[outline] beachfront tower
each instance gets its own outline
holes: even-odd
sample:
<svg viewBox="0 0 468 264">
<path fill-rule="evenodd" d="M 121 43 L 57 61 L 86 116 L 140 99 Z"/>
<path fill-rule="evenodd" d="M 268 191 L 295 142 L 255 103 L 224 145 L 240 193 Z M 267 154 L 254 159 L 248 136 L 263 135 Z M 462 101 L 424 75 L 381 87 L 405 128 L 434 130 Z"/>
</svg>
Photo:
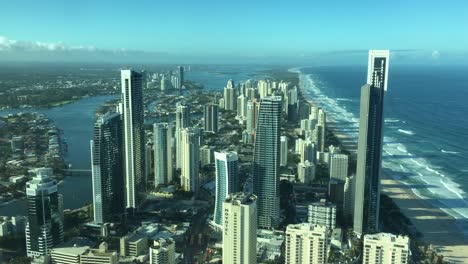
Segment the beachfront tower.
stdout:
<svg viewBox="0 0 468 264">
<path fill-rule="evenodd" d="M 52 168 L 35 168 L 36 176 L 26 184 L 26 189 L 28 213 L 28 220 L 26 226 L 26 236 L 27 256 L 33 258 L 50 254 L 52 247 L 62 243 L 64 239 L 63 226 L 64 228 L 63 209 L 63 204 L 62 197 L 58 192 L 56 180 L 52 178 Z"/>
<path fill-rule="evenodd" d="M 130 70 L 121 70 L 121 77 L 122 94 L 121 103 L 121 112 L 124 122 L 124 148 L 125 162 L 124 166 L 125 170 L 126 190 L 126 209 L 132 212 L 139 207 L 139 193 L 144 192 L 146 188 L 145 173 L 145 135 L 144 131 L 143 88 L 142 84 L 143 78 L 143 74 Z"/>
<path fill-rule="evenodd" d="M 369 59 L 367 83 L 361 88 L 359 133 L 358 148 L 357 167 L 355 187 L 354 222 L 354 231 L 360 235 L 372 233 L 376 233 L 379 228 L 380 179 L 381 175 L 383 132 L 384 116 L 383 118 L 384 102 L 384 94 L 387 89 L 388 68 L 389 54 L 389 50 L 371 50 L 369 53 Z"/>
<path fill-rule="evenodd" d="M 123 132 L 122 121 L 120 113 L 109 113 L 98 118 L 94 125 L 94 131 L 93 140 L 90 141 L 93 196 L 94 222 L 100 224 L 111 221 L 116 216 L 122 215 L 125 210 L 125 181 L 123 165 L 124 160 L 123 141 Z"/>
<path fill-rule="evenodd" d="M 216 179 L 215 201 L 214 222 L 219 225 L 222 225 L 223 221 L 223 208 L 222 208 L 224 200 L 228 197 L 229 194 L 239 192 L 238 162 L 238 156 L 236 152 L 214 152 L 215 159 Z"/>
<path fill-rule="evenodd" d="M 253 192 L 258 198 L 257 202 L 258 210 L 258 226 L 264 228 L 270 228 L 274 227 L 278 224 L 280 204 L 279 197 L 279 178 L 280 156 L 280 131 L 281 113 L 282 99 L 278 96 L 263 97 L 260 102 L 260 106 L 257 123 L 255 138 L 253 162 Z"/>
<path fill-rule="evenodd" d="M 173 172 L 172 145 L 172 132 L 171 125 L 167 123 L 155 123 L 153 126 L 153 138 L 154 160 L 154 184 L 156 188 L 159 185 L 166 185 L 172 182 Z"/>
</svg>

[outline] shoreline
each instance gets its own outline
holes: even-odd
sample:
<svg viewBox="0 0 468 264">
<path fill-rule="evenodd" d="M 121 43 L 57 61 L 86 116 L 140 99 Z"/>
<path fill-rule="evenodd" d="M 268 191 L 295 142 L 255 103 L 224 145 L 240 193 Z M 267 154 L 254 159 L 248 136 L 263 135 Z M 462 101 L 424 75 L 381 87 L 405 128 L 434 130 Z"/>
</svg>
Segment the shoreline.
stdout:
<svg viewBox="0 0 468 264">
<path fill-rule="evenodd" d="M 431 244 L 437 253 L 444 256 L 444 261 L 451 263 L 468 263 L 468 239 L 462 231 L 457 222 L 457 219 L 424 199 L 419 197 L 412 189 L 412 188 L 399 180 L 388 176 L 382 173 L 381 184 L 381 193 L 386 195 L 391 198 L 405 216 L 408 217 L 412 224 L 422 235 L 418 240 Z M 340 141 L 340 145 L 346 150 L 355 155 L 357 148 L 357 142 L 353 144 L 343 143 L 342 140 L 350 139 L 350 137 L 337 129 L 329 130 Z M 316 104 L 313 100 L 307 97 L 303 87 L 299 85 L 300 97 L 304 102 Z M 299 75 L 303 73 L 299 70 L 303 67 L 288 69 L 288 71 Z M 332 116 L 329 121 L 333 122 Z"/>
</svg>

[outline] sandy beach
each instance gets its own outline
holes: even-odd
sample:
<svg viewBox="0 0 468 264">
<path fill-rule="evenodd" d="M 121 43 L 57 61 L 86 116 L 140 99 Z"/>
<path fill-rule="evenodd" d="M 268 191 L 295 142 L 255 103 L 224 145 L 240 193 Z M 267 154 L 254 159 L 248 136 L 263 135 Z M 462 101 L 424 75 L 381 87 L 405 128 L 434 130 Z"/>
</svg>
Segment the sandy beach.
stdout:
<svg viewBox="0 0 468 264">
<path fill-rule="evenodd" d="M 435 246 L 438 253 L 444 256 L 444 260 L 450 263 L 468 263 L 468 240 L 457 226 L 454 218 L 440 209 L 433 206 L 429 203 L 415 195 L 409 187 L 393 179 L 385 178 L 381 180 L 382 186 L 382 193 L 387 194 L 398 206 L 404 215 L 408 217 L 419 232 L 423 234 L 422 240 Z"/>
</svg>

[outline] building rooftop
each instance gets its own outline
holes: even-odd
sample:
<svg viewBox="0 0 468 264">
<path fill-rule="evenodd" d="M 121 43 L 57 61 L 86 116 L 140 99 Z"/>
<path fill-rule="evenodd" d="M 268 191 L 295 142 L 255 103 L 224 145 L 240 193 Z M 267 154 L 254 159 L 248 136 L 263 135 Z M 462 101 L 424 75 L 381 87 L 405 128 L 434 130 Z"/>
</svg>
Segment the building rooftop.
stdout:
<svg viewBox="0 0 468 264">
<path fill-rule="evenodd" d="M 376 241 L 387 242 L 403 244 L 408 244 L 409 246 L 409 237 L 401 235 L 396 235 L 389 233 L 379 233 L 375 234 L 369 234 L 364 236 L 364 241 L 367 242 Z"/>
<path fill-rule="evenodd" d="M 240 205 L 242 204 L 247 205 L 251 204 L 255 202 L 257 198 L 255 195 L 251 194 L 244 193 L 242 192 L 238 192 L 240 193 L 230 194 L 229 197 L 224 201 L 227 203 L 231 203 L 234 205 Z"/>
</svg>

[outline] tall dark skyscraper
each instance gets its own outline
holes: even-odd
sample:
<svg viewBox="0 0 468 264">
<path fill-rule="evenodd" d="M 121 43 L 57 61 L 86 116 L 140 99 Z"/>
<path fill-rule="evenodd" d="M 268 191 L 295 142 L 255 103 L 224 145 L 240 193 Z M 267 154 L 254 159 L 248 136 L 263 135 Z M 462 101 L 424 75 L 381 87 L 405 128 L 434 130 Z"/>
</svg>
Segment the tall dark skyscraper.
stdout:
<svg viewBox="0 0 468 264">
<path fill-rule="evenodd" d="M 204 106 L 204 131 L 207 132 L 217 133 L 218 131 L 218 105 L 213 103 L 209 103 Z"/>
<path fill-rule="evenodd" d="M 97 119 L 94 126 L 94 136 L 91 142 L 91 153 L 94 215 L 94 222 L 100 224 L 111 221 L 113 217 L 124 213 L 125 203 L 125 188 L 123 144 L 123 127 L 120 113 L 109 113 Z"/>
<path fill-rule="evenodd" d="M 36 176 L 26 184 L 26 189 L 28 213 L 28 221 L 26 227 L 26 237 L 27 253 L 28 257 L 37 257 L 49 254 L 53 246 L 55 246 L 63 242 L 64 238 L 63 227 L 64 229 L 63 214 L 63 203 L 62 198 L 57 189 L 57 181 L 51 178 L 52 172 L 52 168 L 35 168 Z"/>
<path fill-rule="evenodd" d="M 384 102 L 384 96 L 387 86 L 389 55 L 389 50 L 370 50 L 369 55 L 368 74 L 367 83 L 361 88 L 360 111 L 360 119 L 358 149 L 357 169 L 355 187 L 354 222 L 354 231 L 360 235 L 377 232 L 379 228 L 380 179 L 381 174 L 383 132 L 384 116 L 383 118 Z"/>
<path fill-rule="evenodd" d="M 280 156 L 280 128 L 282 100 L 279 96 L 266 97 L 261 99 L 257 122 L 254 150 L 253 163 L 253 192 L 258 198 L 257 202 L 258 208 L 258 227 L 269 228 L 274 227 L 278 224 L 280 204 L 279 197 L 279 178 Z"/>
<path fill-rule="evenodd" d="M 138 209 L 139 201 L 138 196 L 140 192 L 144 192 L 146 188 L 145 175 L 145 157 L 144 159 L 145 147 L 144 120 L 142 78 L 142 74 L 131 70 L 121 70 L 122 97 L 120 111 L 123 116 L 124 126 L 125 175 L 126 183 L 126 208 L 132 210 Z"/>
</svg>

